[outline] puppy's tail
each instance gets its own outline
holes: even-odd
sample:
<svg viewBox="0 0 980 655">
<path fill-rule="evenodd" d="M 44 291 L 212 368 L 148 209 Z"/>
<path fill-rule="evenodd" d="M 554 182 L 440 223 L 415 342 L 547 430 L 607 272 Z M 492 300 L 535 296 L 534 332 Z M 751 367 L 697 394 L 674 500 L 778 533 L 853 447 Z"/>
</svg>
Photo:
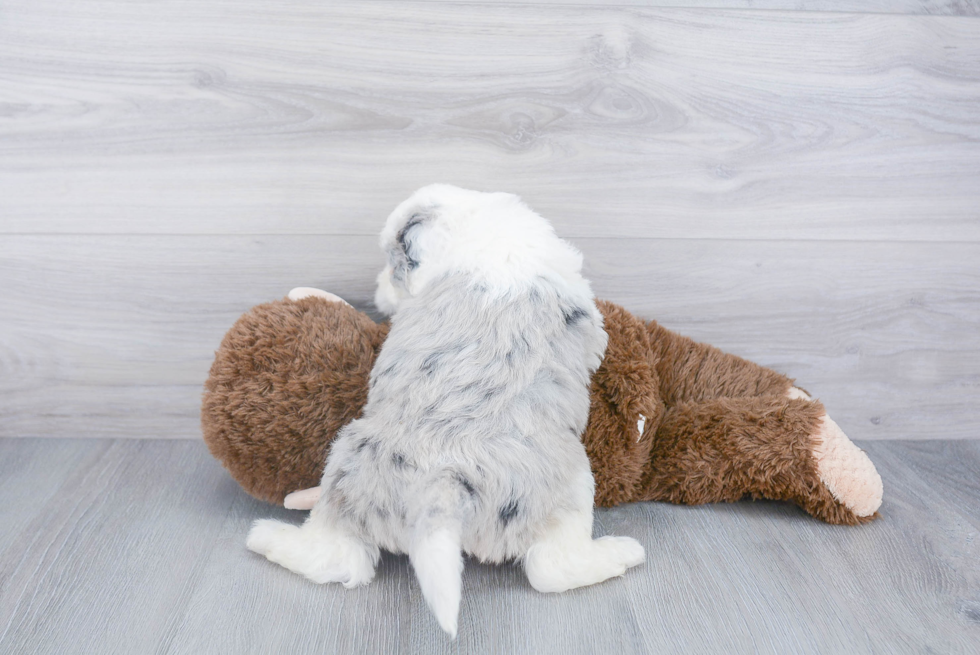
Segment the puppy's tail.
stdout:
<svg viewBox="0 0 980 655">
<path fill-rule="evenodd" d="M 461 577 L 463 566 L 461 551 L 459 528 L 441 527 L 432 530 L 418 530 L 409 556 L 419 582 L 423 596 L 443 629 L 455 640 L 457 632 L 457 623 L 461 594 Z"/>
</svg>

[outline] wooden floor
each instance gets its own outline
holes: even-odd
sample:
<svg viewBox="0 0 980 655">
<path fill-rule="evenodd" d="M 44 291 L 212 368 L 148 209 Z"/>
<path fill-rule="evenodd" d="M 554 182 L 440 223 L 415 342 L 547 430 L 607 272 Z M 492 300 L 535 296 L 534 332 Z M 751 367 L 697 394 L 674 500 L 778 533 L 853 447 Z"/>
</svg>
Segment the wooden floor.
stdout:
<svg viewBox="0 0 980 655">
<path fill-rule="evenodd" d="M 537 594 L 517 567 L 466 564 L 458 641 L 450 643 L 428 612 L 405 556 L 385 555 L 372 585 L 348 591 L 337 585 L 317 586 L 245 550 L 243 542 L 251 520 L 275 515 L 299 522 L 303 514 L 266 506 L 246 496 L 196 440 L 0 439 L 0 647 L 1 653 L 292 653 L 778 653 L 977 653 L 980 633 L 980 441 L 865 442 L 886 483 L 881 519 L 863 527 L 835 527 L 816 522 L 791 505 L 767 502 L 689 507 L 644 503 L 598 512 L 597 532 L 635 536 L 647 548 L 648 562 L 620 579 L 559 595 Z"/>
</svg>

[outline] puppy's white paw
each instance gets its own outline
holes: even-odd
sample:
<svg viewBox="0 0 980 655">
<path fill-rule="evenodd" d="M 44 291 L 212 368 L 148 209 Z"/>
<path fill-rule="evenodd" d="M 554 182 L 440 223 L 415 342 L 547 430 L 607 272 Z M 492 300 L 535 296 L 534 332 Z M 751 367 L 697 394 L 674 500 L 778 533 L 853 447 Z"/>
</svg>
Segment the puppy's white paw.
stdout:
<svg viewBox="0 0 980 655">
<path fill-rule="evenodd" d="M 246 540 L 247 548 L 292 571 L 313 579 L 317 566 L 315 549 L 300 527 L 275 520 L 263 519 L 255 522 Z"/>
<path fill-rule="evenodd" d="M 347 535 L 309 522 L 300 527 L 272 520 L 260 520 L 255 522 L 247 538 L 246 545 L 249 549 L 284 567 L 317 583 L 340 582 L 347 588 L 369 583 L 374 577 L 375 567 L 379 554 L 376 548 L 370 548 Z"/>
<path fill-rule="evenodd" d="M 621 566 L 624 574 L 626 569 L 639 565 L 645 561 L 645 550 L 637 540 L 629 537 L 606 536 L 595 540 L 595 546 L 609 562 Z"/>
<path fill-rule="evenodd" d="M 537 590 L 543 592 L 560 592 L 579 587 L 595 584 L 611 578 L 624 575 L 627 569 L 643 562 L 645 558 L 645 550 L 634 538 L 606 536 L 596 540 L 586 539 L 569 543 L 554 543 L 542 542 L 531 547 L 525 558 L 525 569 L 530 583 Z"/>
<path fill-rule="evenodd" d="M 271 559 L 270 554 L 277 553 L 283 549 L 283 545 L 291 540 L 294 534 L 299 532 L 299 527 L 270 519 L 256 520 L 248 535 L 246 545 L 248 549 Z"/>
</svg>

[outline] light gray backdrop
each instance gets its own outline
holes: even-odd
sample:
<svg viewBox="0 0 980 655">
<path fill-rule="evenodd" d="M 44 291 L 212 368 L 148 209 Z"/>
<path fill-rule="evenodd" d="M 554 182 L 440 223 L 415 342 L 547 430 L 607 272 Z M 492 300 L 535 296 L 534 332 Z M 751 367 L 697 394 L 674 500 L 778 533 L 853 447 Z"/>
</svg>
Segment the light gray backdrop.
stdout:
<svg viewBox="0 0 980 655">
<path fill-rule="evenodd" d="M 977 438 L 980 402 L 980 14 L 977 2 L 748 1 L 507 3 L 230 1 L 161 2 L 4 0 L 0 4 L 0 436 L 199 437 L 198 403 L 211 358 L 224 332 L 243 311 L 300 285 L 322 286 L 369 311 L 374 276 L 382 263 L 375 236 L 391 208 L 418 186 L 435 181 L 519 193 L 583 251 L 597 294 L 683 333 L 784 371 L 821 399 L 853 439 Z"/>
</svg>

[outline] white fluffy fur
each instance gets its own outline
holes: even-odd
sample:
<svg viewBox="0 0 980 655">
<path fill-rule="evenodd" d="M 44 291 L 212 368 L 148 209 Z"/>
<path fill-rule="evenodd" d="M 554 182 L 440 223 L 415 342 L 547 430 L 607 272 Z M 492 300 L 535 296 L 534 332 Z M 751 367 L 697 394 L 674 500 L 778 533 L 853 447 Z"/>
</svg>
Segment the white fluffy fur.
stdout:
<svg viewBox="0 0 980 655">
<path fill-rule="evenodd" d="M 580 274 L 582 263 L 581 253 L 555 236 L 552 226 L 526 206 L 518 196 L 506 193 L 481 193 L 443 184 L 434 184 L 419 190 L 395 209 L 381 234 L 381 248 L 389 253 L 400 230 L 414 213 L 439 207 L 439 221 L 416 239 L 416 246 L 422 253 L 438 253 L 438 257 L 424 257 L 405 285 L 392 284 L 392 262 L 379 274 L 375 302 L 380 311 L 392 315 L 401 299 L 416 295 L 438 276 L 452 270 L 466 271 L 490 285 L 495 291 L 503 293 L 537 275 L 544 275 L 576 296 L 592 298 L 590 286 Z"/>
<path fill-rule="evenodd" d="M 461 590 L 462 552 L 491 563 L 521 558 L 531 584 L 540 591 L 561 591 L 606 580 L 643 561 L 645 551 L 634 539 L 610 537 L 592 540 L 594 486 L 589 462 L 580 439 L 588 417 L 590 376 L 602 359 L 607 339 L 588 283 L 580 274 L 581 254 L 555 235 L 550 225 L 512 194 L 475 192 L 442 184 L 422 188 L 391 213 L 380 239 L 389 263 L 378 279 L 377 305 L 393 315 L 391 330 L 372 371 L 369 394 L 362 417 L 341 430 L 332 447 L 321 485 L 322 493 L 302 528 L 271 521 L 257 521 L 248 539 L 249 548 L 316 582 L 369 583 L 380 548 L 409 554 L 423 594 L 442 628 L 455 637 Z"/>
</svg>

